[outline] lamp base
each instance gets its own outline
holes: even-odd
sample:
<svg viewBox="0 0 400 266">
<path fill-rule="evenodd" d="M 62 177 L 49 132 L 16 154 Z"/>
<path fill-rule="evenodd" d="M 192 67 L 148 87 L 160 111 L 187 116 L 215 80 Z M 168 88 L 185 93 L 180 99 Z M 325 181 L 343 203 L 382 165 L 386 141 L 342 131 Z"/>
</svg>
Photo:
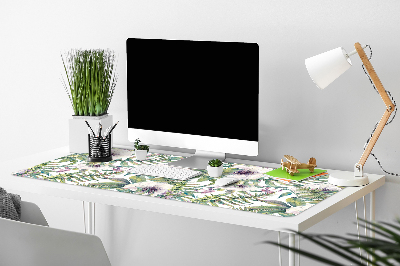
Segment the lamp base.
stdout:
<svg viewBox="0 0 400 266">
<path fill-rule="evenodd" d="M 329 176 L 328 181 L 330 184 L 338 186 L 363 186 L 369 184 L 369 180 L 367 175 L 365 174 L 364 173 L 362 177 L 355 177 L 353 172 L 338 172 L 331 175 Z"/>
</svg>

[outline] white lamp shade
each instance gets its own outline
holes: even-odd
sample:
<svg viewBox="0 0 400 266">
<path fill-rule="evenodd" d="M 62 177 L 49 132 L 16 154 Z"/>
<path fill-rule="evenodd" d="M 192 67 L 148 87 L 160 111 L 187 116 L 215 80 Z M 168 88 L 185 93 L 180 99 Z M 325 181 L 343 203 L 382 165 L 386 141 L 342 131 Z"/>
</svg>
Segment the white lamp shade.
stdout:
<svg viewBox="0 0 400 266">
<path fill-rule="evenodd" d="M 311 78 L 314 82 L 320 89 L 324 89 L 326 87 L 347 70 L 349 69 L 352 64 L 350 59 L 347 55 L 346 51 L 341 47 L 334 49 L 307 59 L 305 60 L 305 64 L 309 74 Z"/>
</svg>

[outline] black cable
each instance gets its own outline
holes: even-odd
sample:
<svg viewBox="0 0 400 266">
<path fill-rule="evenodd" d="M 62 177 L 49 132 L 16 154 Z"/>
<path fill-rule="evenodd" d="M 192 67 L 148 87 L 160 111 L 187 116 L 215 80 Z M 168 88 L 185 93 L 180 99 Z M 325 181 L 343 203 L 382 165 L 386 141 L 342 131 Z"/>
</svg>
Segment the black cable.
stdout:
<svg viewBox="0 0 400 266">
<path fill-rule="evenodd" d="M 391 99 L 395 107 L 395 109 L 392 114 L 391 117 L 391 119 L 384 125 L 387 125 L 391 123 L 396 115 L 397 111 L 397 107 L 393 97 L 391 95 L 390 91 L 386 90 L 385 90 L 388 95 Z M 384 173 L 396 176 L 400 176 L 400 174 L 391 173 L 385 170 L 376 156 L 371 152 L 370 154 L 374 157 L 381 169 Z M 375 91 L 379 94 L 379 93 L 373 82 L 371 78 L 365 69 L 364 64 L 362 64 L 362 67 L 365 73 L 369 79 Z M 367 146 L 374 133 L 379 122 L 377 122 L 370 136 L 364 146 L 364 151 Z M 369 60 L 371 59 L 372 55 L 372 50 L 369 44 L 365 46 L 368 47 L 370 51 L 370 55 Z"/>
</svg>

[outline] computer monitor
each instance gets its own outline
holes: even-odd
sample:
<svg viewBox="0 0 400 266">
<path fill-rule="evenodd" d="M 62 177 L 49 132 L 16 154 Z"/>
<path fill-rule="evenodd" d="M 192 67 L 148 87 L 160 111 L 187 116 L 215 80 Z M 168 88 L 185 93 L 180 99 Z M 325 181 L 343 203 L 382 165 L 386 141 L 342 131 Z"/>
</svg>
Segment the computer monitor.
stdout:
<svg viewBox="0 0 400 266">
<path fill-rule="evenodd" d="M 126 43 L 127 63 L 128 139 L 132 142 L 138 138 L 144 143 L 148 144 L 191 149 L 196 149 L 195 155 L 187 159 L 175 163 L 180 166 L 203 169 L 207 168 L 207 161 L 216 158 L 225 159 L 225 153 L 253 156 L 258 155 L 259 115 L 259 48 L 257 43 L 177 40 L 149 39 L 128 38 Z"/>
</svg>

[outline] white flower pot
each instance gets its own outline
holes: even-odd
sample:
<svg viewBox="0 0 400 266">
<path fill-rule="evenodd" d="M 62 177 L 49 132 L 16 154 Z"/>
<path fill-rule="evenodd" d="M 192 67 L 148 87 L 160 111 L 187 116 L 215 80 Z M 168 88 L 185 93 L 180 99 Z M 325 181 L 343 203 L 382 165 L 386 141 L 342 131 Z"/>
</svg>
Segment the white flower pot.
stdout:
<svg viewBox="0 0 400 266">
<path fill-rule="evenodd" d="M 147 154 L 147 150 L 135 150 L 136 159 L 139 160 L 146 160 Z"/>
<path fill-rule="evenodd" d="M 207 169 L 208 173 L 210 177 L 218 177 L 222 175 L 223 171 L 223 167 L 222 165 L 218 167 L 213 167 L 209 165 L 208 164 Z"/>
<path fill-rule="evenodd" d="M 72 119 L 69 119 L 69 151 L 72 153 L 88 153 L 88 127 L 84 120 L 86 120 L 95 132 L 100 122 L 102 125 L 102 132 L 104 132 L 108 127 L 113 125 L 113 119 L 112 115 L 107 114 L 102 116 L 72 116 Z M 111 148 L 113 143 L 112 138 L 111 139 Z"/>
</svg>

